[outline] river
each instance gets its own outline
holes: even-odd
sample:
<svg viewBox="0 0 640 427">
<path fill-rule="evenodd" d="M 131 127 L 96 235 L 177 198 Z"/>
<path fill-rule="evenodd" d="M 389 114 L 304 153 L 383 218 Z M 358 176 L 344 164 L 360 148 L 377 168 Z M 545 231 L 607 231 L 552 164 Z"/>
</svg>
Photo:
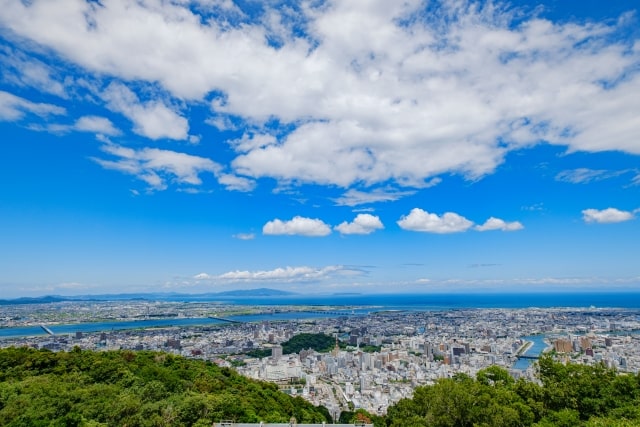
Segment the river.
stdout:
<svg viewBox="0 0 640 427">
<path fill-rule="evenodd" d="M 521 338 L 525 341 L 529 341 L 533 343 L 523 354 L 529 356 L 539 356 L 546 349 L 547 345 L 544 341 L 546 335 L 534 335 L 532 336 L 526 336 Z M 514 369 L 525 370 L 536 360 L 533 359 L 518 359 L 516 363 L 513 366 Z"/>
<path fill-rule="evenodd" d="M 73 334 L 77 332 L 89 333 L 94 332 L 107 332 L 117 330 L 126 330 L 160 328 L 167 327 L 209 326 L 229 323 L 222 319 L 204 317 L 202 318 L 182 318 L 152 319 L 128 321 L 96 322 L 69 324 L 49 324 L 45 325 L 56 335 Z M 300 311 L 254 314 L 248 315 L 229 316 L 225 319 L 236 322 L 245 323 L 268 321 L 282 321 L 334 317 L 343 313 L 335 310 L 326 312 L 318 311 Z M 0 338 L 15 338 L 47 335 L 44 329 L 39 326 L 25 326 L 21 327 L 14 327 L 0 328 Z M 363 315 L 368 313 L 370 309 L 358 309 L 354 310 L 345 310 L 343 315 Z"/>
</svg>

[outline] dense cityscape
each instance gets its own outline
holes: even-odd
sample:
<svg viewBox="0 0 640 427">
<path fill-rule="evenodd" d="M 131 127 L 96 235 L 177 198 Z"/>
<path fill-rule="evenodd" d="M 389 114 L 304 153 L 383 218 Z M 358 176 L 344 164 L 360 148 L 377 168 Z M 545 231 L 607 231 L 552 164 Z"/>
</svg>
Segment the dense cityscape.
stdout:
<svg viewBox="0 0 640 427">
<path fill-rule="evenodd" d="M 433 384 L 439 379 L 463 373 L 473 376 L 481 369 L 495 365 L 508 369 L 512 377 L 536 380 L 532 363 L 541 351 L 551 352 L 557 360 L 583 364 L 602 363 L 621 372 L 639 373 L 640 369 L 640 321 L 637 311 L 628 309 L 562 308 L 498 309 L 463 309 L 440 311 L 378 311 L 365 307 L 338 308 L 334 307 L 242 306 L 206 303 L 184 303 L 132 301 L 120 302 L 71 302 L 35 305 L 11 305 L 2 307 L 0 347 L 26 346 L 57 351 L 77 348 L 91 350 L 152 350 L 212 361 L 222 366 L 234 367 L 241 375 L 280 384 L 281 390 L 327 408 L 336 416 L 343 410 L 362 408 L 371 413 L 383 415 L 389 406 L 411 395 L 416 386 Z M 281 344 L 300 334 L 323 334 L 335 338 L 335 348 L 327 353 L 304 349 L 294 354 L 283 354 Z M 112 326 L 147 319 L 173 319 L 176 325 L 117 329 Z M 39 333 L 12 337 L 11 331 L 37 326 Z M 227 321 L 227 317 L 250 315 L 258 319 L 250 322 Z M 77 328 L 75 332 L 55 333 L 56 329 L 64 323 L 66 330 Z M 257 349 L 269 354 L 264 357 L 251 357 Z M 179 322 L 187 319 L 196 323 L 179 326 Z M 92 332 L 82 332 L 87 326 L 97 325 Z M 98 330 L 102 324 L 111 325 L 109 329 Z M 278 314 L 285 314 L 288 320 L 279 320 Z"/>
</svg>

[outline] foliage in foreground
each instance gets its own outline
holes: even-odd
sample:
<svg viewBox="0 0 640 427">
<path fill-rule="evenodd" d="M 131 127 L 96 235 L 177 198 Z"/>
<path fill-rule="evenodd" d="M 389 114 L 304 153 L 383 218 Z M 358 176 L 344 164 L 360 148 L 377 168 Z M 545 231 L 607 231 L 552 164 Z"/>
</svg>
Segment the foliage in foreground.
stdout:
<svg viewBox="0 0 640 427">
<path fill-rule="evenodd" d="M 453 378 L 440 380 L 436 385 L 416 388 L 412 399 L 404 399 L 388 409 L 386 425 L 390 427 L 431 426 L 438 427 L 479 427 L 502 426 L 573 427 L 577 426 L 594 427 L 602 426 L 615 427 L 640 426 L 640 375 L 619 374 L 614 370 L 606 368 L 602 365 L 590 366 L 571 364 L 567 365 L 553 361 L 549 356 L 539 359 L 539 376 L 541 385 L 523 379 L 516 381 L 511 378 L 506 370 L 494 366 L 480 371 L 475 379 L 463 374 L 457 375 Z"/>
<path fill-rule="evenodd" d="M 213 421 L 232 420 L 239 422 L 287 422 L 294 416 L 299 423 L 330 421 L 330 416 L 326 408 L 316 407 L 299 397 L 293 398 L 278 391 L 277 386 L 248 379 L 227 368 L 221 368 L 211 363 L 161 353 L 121 351 L 109 352 L 92 352 L 88 351 L 54 352 L 24 348 L 0 349 L 0 426 L 211 426 Z"/>
<path fill-rule="evenodd" d="M 109 352 L 74 351 L 56 353 L 25 348 L 0 349 L 0 426 L 210 426 L 212 422 L 229 419 L 238 422 L 288 422 L 292 416 L 300 423 L 331 422 L 327 408 L 313 406 L 300 398 L 293 398 L 278 391 L 277 386 L 247 379 L 226 368 L 220 368 L 208 362 L 187 359 L 162 353 L 121 351 Z M 539 384 L 524 380 L 513 381 L 506 370 L 494 366 L 480 371 L 475 379 L 462 374 L 438 381 L 435 385 L 416 388 L 412 399 L 404 399 L 389 408 L 386 417 L 374 416 L 361 409 L 341 414 L 342 422 L 373 422 L 376 427 L 432 426 L 437 427 L 548 426 L 619 427 L 640 426 L 640 376 L 619 373 L 603 366 L 565 365 L 545 356 L 539 362 Z"/>
</svg>

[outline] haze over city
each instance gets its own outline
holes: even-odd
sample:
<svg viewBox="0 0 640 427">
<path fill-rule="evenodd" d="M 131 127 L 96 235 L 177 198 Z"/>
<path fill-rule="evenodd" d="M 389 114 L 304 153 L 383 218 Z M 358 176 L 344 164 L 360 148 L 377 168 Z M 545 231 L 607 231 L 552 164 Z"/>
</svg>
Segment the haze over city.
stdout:
<svg viewBox="0 0 640 427">
<path fill-rule="evenodd" d="M 313 2 L 204 0 L 144 1 L 0 0 L 0 297 L 143 292 L 201 293 L 265 287 L 301 293 L 600 291 L 637 290 L 640 280 L 638 265 L 640 198 L 640 4 L 636 1 L 475 2 L 462 0 Z"/>
</svg>

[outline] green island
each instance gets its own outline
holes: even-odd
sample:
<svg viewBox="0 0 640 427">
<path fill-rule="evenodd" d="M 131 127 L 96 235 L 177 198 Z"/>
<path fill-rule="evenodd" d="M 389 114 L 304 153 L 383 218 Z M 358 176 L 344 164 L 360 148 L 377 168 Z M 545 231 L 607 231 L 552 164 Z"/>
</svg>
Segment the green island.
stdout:
<svg viewBox="0 0 640 427">
<path fill-rule="evenodd" d="M 233 369 L 220 367 L 210 362 L 150 351 L 135 352 L 126 350 L 98 352 L 76 350 L 64 352 L 12 347 L 0 350 L 0 426 L 209 426 L 221 420 L 232 420 L 239 423 L 287 423 L 293 417 L 300 423 L 332 423 L 327 408 L 314 406 L 300 397 L 292 397 L 280 392 L 275 384 L 251 380 L 237 374 Z M 353 408 L 340 414 L 339 421 L 345 423 L 372 423 L 377 427 L 433 426 L 437 427 L 550 426 L 623 427 L 640 425 L 640 375 L 622 374 L 601 364 L 591 366 L 557 362 L 547 355 L 538 360 L 538 381 L 514 380 L 505 369 L 495 366 L 481 370 L 475 378 L 462 374 L 440 380 L 433 385 L 417 387 L 411 399 L 403 399 L 389 408 L 384 417 Z"/>
</svg>

